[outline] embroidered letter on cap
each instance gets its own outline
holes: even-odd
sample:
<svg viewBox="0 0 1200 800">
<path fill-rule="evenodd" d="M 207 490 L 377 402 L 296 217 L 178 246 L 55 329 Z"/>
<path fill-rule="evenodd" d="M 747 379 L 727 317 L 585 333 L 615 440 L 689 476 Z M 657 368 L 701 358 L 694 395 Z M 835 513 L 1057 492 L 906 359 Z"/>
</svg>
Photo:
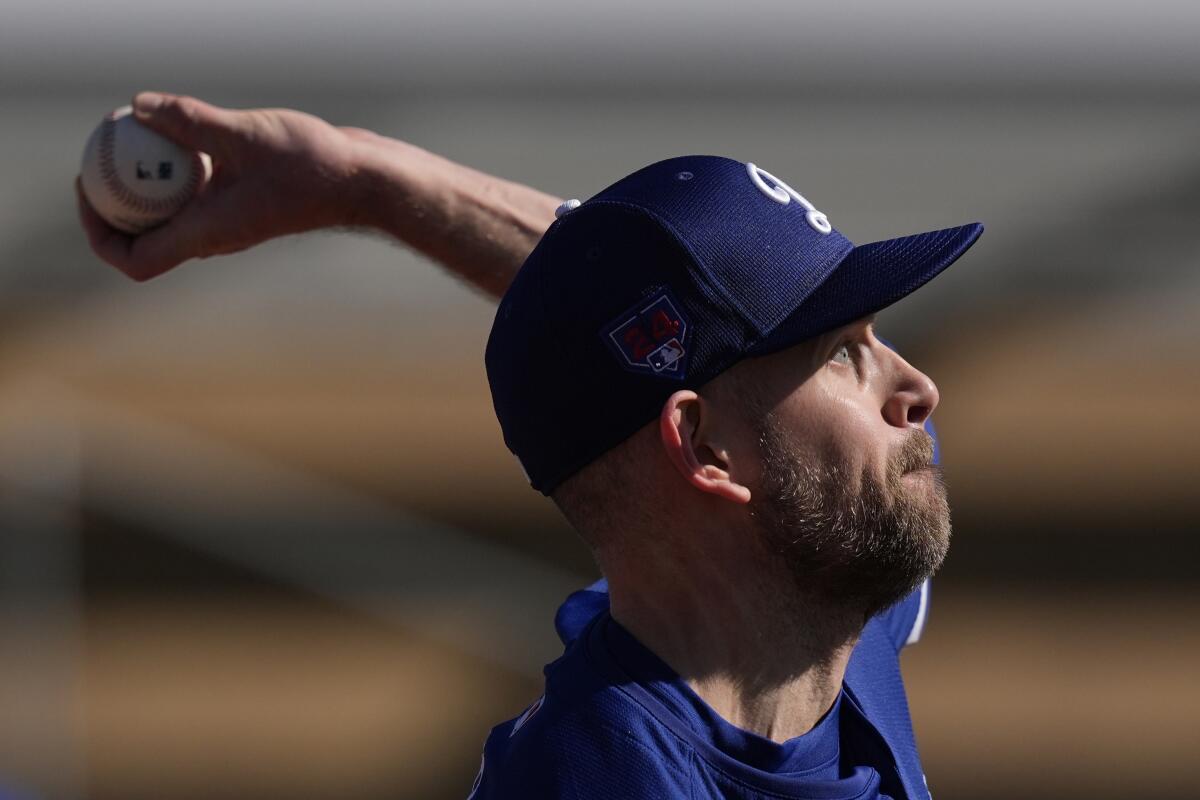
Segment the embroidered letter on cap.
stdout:
<svg viewBox="0 0 1200 800">
<path fill-rule="evenodd" d="M 681 380 L 686 377 L 686 371 L 689 325 L 682 313 L 681 307 L 666 288 L 661 288 L 628 309 L 609 324 L 601 334 L 622 366 L 629 371 Z"/>
<path fill-rule="evenodd" d="M 793 199 L 806 210 L 806 219 L 810 226 L 822 234 L 827 234 L 832 231 L 832 227 L 825 214 L 816 209 L 807 199 L 783 181 L 752 163 L 747 163 L 747 171 L 752 181 L 759 190 L 768 197 L 782 205 L 787 205 Z M 770 187 L 765 183 L 764 177 L 776 185 Z"/>
</svg>

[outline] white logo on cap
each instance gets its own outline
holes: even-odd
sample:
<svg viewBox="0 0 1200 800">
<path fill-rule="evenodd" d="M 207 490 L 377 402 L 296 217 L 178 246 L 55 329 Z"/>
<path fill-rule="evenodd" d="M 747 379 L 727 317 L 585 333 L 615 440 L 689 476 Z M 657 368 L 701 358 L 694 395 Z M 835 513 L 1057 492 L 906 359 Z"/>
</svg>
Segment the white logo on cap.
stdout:
<svg viewBox="0 0 1200 800">
<path fill-rule="evenodd" d="M 812 228 L 823 234 L 829 234 L 832 230 L 832 226 L 824 213 L 818 210 L 803 196 L 783 181 L 752 163 L 747 163 L 747 171 L 750 179 L 763 194 L 782 205 L 788 205 L 793 199 L 806 210 L 806 220 Z M 775 186 L 768 186 L 764 178 L 771 181 Z"/>
</svg>

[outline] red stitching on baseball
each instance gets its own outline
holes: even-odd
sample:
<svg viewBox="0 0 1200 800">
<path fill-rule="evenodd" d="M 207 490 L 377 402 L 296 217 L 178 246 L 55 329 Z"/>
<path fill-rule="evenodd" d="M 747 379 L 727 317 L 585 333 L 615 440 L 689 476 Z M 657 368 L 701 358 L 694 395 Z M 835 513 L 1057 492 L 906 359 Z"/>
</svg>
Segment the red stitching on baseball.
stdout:
<svg viewBox="0 0 1200 800">
<path fill-rule="evenodd" d="M 185 184 L 176 192 L 164 198 L 152 199 L 141 196 L 123 182 L 115 164 L 115 152 L 116 119 L 113 113 L 109 113 L 104 119 L 101 130 L 99 154 L 99 171 L 106 187 L 114 198 L 122 205 L 133 211 L 162 216 L 169 216 L 191 197 L 198 185 L 204 169 L 199 153 L 192 153 L 190 175 Z"/>
</svg>

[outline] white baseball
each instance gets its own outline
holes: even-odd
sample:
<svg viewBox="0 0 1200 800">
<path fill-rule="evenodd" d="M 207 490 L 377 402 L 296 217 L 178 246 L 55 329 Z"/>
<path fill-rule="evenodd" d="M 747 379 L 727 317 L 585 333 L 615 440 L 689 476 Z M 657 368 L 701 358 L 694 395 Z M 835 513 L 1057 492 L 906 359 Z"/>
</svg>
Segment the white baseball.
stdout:
<svg viewBox="0 0 1200 800">
<path fill-rule="evenodd" d="M 109 112 L 92 133 L 84 149 L 80 178 L 84 194 L 96 212 L 114 227 L 131 234 L 140 233 L 161 223 L 178 212 L 211 176 L 211 160 L 207 154 L 187 150 L 136 122 L 128 105 Z"/>
</svg>

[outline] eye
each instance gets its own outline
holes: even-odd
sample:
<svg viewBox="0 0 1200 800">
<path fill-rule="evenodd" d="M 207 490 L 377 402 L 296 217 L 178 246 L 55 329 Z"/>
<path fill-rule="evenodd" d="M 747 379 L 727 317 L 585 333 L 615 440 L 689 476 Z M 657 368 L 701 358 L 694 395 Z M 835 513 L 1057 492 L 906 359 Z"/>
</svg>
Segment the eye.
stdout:
<svg viewBox="0 0 1200 800">
<path fill-rule="evenodd" d="M 838 347 L 831 357 L 830 360 L 840 364 L 849 365 L 853 365 L 853 359 L 850 350 L 850 346 L 847 342 Z"/>
</svg>

